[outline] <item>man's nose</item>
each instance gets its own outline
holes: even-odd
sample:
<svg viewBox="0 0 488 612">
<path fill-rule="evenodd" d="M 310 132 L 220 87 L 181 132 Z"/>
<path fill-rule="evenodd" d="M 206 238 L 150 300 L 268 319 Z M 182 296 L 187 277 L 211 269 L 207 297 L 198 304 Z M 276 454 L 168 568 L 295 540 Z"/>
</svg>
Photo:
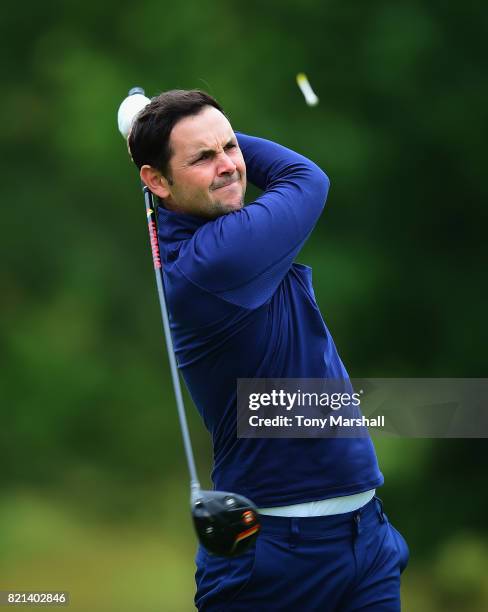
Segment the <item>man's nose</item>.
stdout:
<svg viewBox="0 0 488 612">
<path fill-rule="evenodd" d="M 217 171 L 218 175 L 227 174 L 231 174 L 235 172 L 237 167 L 233 160 L 231 158 L 226 152 L 222 152 L 218 158 Z"/>
</svg>

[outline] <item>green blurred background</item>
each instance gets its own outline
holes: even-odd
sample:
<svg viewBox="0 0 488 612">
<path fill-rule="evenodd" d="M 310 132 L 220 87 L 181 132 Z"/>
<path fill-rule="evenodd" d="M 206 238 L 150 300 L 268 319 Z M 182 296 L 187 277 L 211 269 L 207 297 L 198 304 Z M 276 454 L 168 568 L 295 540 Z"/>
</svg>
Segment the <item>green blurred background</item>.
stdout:
<svg viewBox="0 0 488 612">
<path fill-rule="evenodd" d="M 75 3 L 25 1 L 4 6 L 0 27 L 2 43 L 2 206 L 1 273 L 0 589 L 70 591 L 73 612 L 186 611 L 192 609 L 194 539 L 188 509 L 188 482 L 166 359 L 138 177 L 116 126 L 116 110 L 130 87 L 142 84 L 149 96 L 170 88 L 205 88 L 223 104 L 236 129 L 278 141 L 314 159 L 333 181 L 326 211 L 299 259 L 313 266 L 317 300 L 351 375 L 358 377 L 482 377 L 486 375 L 486 264 L 487 8 L 483 2 L 374 1 L 370 3 L 308 0 L 168 3 L 154 0 Z M 402 585 L 405 611 L 481 611 L 488 610 L 487 445 L 485 440 L 382 439 L 375 441 L 386 484 L 380 492 L 390 518 L 410 542 L 411 558 Z M 191 406 L 190 422 L 202 481 L 208 486 L 212 452 L 207 435 Z M 317 108 L 307 108 L 294 79 L 304 70 L 321 100 Z"/>
</svg>

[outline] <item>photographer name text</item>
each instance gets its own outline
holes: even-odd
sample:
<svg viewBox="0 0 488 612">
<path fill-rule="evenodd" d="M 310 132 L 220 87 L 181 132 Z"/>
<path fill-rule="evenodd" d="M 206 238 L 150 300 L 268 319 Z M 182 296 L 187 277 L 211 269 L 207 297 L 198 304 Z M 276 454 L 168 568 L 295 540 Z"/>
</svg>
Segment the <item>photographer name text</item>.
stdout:
<svg viewBox="0 0 488 612">
<path fill-rule="evenodd" d="M 368 418 L 363 416 L 358 418 L 349 418 L 338 415 L 331 415 L 330 417 L 312 418 L 301 415 L 295 415 L 291 417 L 283 416 L 276 416 L 271 418 L 259 417 L 255 414 L 248 418 L 250 427 L 275 427 L 279 428 L 286 427 L 296 427 L 317 428 L 322 429 L 326 427 L 385 427 L 385 415 L 380 415 L 376 417 Z"/>
</svg>

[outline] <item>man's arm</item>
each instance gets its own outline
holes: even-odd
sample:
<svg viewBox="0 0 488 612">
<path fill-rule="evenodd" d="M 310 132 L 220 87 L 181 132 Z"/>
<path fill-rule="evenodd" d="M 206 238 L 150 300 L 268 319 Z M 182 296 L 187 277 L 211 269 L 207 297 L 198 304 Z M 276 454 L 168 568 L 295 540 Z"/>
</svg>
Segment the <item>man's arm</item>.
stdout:
<svg viewBox="0 0 488 612">
<path fill-rule="evenodd" d="M 329 188 L 329 180 L 323 171 L 308 159 L 282 146 L 263 139 L 238 134 L 238 140 L 246 163 L 248 180 L 265 192 L 254 201 L 242 209 L 223 216 L 202 226 L 191 240 L 183 246 L 177 266 L 192 282 L 230 302 L 249 308 L 259 307 L 270 298 L 288 271 L 293 261 L 315 225 L 323 209 Z"/>
</svg>

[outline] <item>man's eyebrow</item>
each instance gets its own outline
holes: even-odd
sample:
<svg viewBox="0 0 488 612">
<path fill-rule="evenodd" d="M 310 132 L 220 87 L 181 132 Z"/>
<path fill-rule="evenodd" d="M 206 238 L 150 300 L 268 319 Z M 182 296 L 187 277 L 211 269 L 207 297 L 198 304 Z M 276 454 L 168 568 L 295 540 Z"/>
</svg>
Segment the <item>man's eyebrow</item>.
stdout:
<svg viewBox="0 0 488 612">
<path fill-rule="evenodd" d="M 200 155 L 208 153 L 215 153 L 215 149 L 204 147 L 203 147 L 190 154 L 189 157 L 191 159 L 195 159 L 199 157 Z"/>
<path fill-rule="evenodd" d="M 198 159 L 202 154 L 206 154 L 208 153 L 213 154 L 215 153 L 215 149 L 202 146 L 202 148 L 198 149 L 193 153 L 189 155 L 189 159 L 192 160 Z M 237 144 L 237 140 L 235 136 L 231 136 L 226 143 L 225 142 L 224 148 L 232 144 Z"/>
</svg>

